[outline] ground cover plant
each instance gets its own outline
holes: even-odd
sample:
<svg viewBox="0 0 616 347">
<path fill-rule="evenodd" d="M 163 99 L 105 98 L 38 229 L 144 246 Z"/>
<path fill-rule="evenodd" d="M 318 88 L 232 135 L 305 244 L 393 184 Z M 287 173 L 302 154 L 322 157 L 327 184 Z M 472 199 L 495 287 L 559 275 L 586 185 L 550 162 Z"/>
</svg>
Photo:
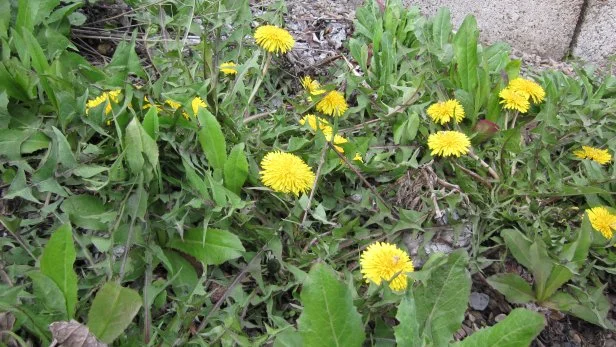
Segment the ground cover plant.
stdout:
<svg viewBox="0 0 616 347">
<path fill-rule="evenodd" d="M 609 296 L 613 294 L 616 257 L 613 234 L 616 229 L 616 169 L 612 162 L 616 144 L 616 78 L 580 67 L 572 77 L 556 70 L 520 75 L 520 61 L 511 58 L 507 44 L 481 45 L 475 17 L 469 16 L 455 29 L 446 8 L 430 19 L 396 1 L 369 1 L 357 10 L 353 33 L 340 57 L 317 74 L 296 73 L 286 58 L 296 42 L 283 23 L 284 1 L 251 5 L 248 0 L 126 1 L 124 13 L 99 15 L 112 2 L 0 0 L 0 191 L 0 345 L 73 345 L 87 339 L 87 346 L 115 345 L 434 346 L 529 346 L 556 314 L 566 314 L 608 331 L 613 329 Z M 489 326 L 458 337 L 476 279 L 514 309 Z"/>
</svg>

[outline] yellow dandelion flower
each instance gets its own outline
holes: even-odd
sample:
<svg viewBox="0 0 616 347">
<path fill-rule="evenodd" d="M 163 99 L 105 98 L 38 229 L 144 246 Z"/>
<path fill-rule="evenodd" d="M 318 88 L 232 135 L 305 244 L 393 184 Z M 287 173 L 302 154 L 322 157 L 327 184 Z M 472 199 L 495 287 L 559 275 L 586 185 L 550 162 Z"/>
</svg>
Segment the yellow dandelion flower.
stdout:
<svg viewBox="0 0 616 347">
<path fill-rule="evenodd" d="M 528 94 L 532 100 L 535 104 L 539 103 L 543 101 L 545 97 L 545 91 L 540 85 L 533 81 L 522 78 L 516 78 L 510 82 L 508 87 L 515 91 L 521 91 Z"/>
<path fill-rule="evenodd" d="M 451 155 L 458 157 L 469 152 L 471 143 L 469 138 L 463 133 L 456 131 L 438 131 L 437 133 L 429 135 L 428 142 L 428 147 L 432 150 L 431 154 L 446 157 Z"/>
<path fill-rule="evenodd" d="M 206 108 L 207 106 L 207 105 L 200 97 L 196 97 L 192 99 L 191 104 L 192 110 L 194 115 L 196 116 L 200 107 Z"/>
<path fill-rule="evenodd" d="M 175 111 L 183 106 L 182 105 L 182 104 L 176 101 L 169 99 L 168 99 L 164 102 L 169 106 Z"/>
<path fill-rule="evenodd" d="M 143 111 L 144 110 L 148 109 L 152 107 L 156 107 L 157 111 L 161 112 L 161 106 L 157 104 L 151 104 L 147 97 L 145 95 L 144 98 L 144 103 L 142 107 Z"/>
<path fill-rule="evenodd" d="M 354 161 L 358 161 L 362 163 L 364 163 L 364 161 L 362 155 L 358 152 L 356 152 L 354 157 L 353 159 Z"/>
<path fill-rule="evenodd" d="M 523 91 L 512 89 L 508 87 L 500 91 L 499 95 L 502 99 L 500 103 L 503 104 L 505 109 L 509 109 L 516 110 L 522 113 L 526 113 L 530 107 L 529 98 L 529 94 Z"/>
<path fill-rule="evenodd" d="M 396 245 L 383 242 L 376 242 L 368 247 L 361 255 L 360 260 L 361 272 L 367 283 L 372 282 L 379 286 L 383 281 L 389 282 L 389 287 L 395 291 L 402 291 L 406 289 L 408 285 L 408 277 L 407 273 L 414 271 L 413 263 L 407 253 L 396 246 Z"/>
<path fill-rule="evenodd" d="M 235 75 L 237 72 L 236 66 L 238 66 L 233 62 L 226 62 L 222 64 L 221 64 L 219 68 L 221 72 L 222 72 L 226 75 Z"/>
<path fill-rule="evenodd" d="M 317 103 L 316 108 L 319 111 L 327 115 L 336 116 L 341 116 L 348 108 L 347 104 L 342 93 L 334 90 L 330 92 Z"/>
<path fill-rule="evenodd" d="M 254 35 L 257 44 L 270 53 L 285 53 L 292 49 L 295 44 L 295 41 L 290 33 L 286 30 L 273 25 L 264 25 L 257 28 Z"/>
<path fill-rule="evenodd" d="M 96 98 L 89 100 L 86 104 L 86 115 L 88 114 L 90 109 L 95 108 L 104 103 L 105 107 L 104 113 L 107 115 L 112 112 L 112 103 L 119 104 L 119 97 L 121 94 L 121 90 L 114 90 L 110 91 L 104 92 Z"/>
<path fill-rule="evenodd" d="M 461 122 L 464 117 L 465 113 L 463 107 L 456 99 L 451 99 L 444 102 L 440 102 L 432 105 L 427 109 L 427 113 L 434 122 L 439 123 L 443 125 L 447 123 L 452 119 L 456 119 L 456 122 Z"/>
<path fill-rule="evenodd" d="M 587 146 L 582 146 L 582 149 L 574 151 L 573 154 L 577 157 L 581 159 L 589 159 L 594 161 L 601 165 L 604 165 L 608 163 L 612 160 L 612 156 L 607 149 L 603 149 Z"/>
<path fill-rule="evenodd" d="M 350 142 L 348 140 L 348 139 L 338 134 L 335 134 L 334 137 L 333 142 L 334 146 L 338 152 L 343 153 L 344 153 L 344 151 L 343 147 L 337 145 L 339 145 Z M 333 129 L 330 127 L 322 130 L 327 141 L 331 141 Z"/>
<path fill-rule="evenodd" d="M 317 129 L 322 131 L 325 129 L 330 128 L 330 124 L 326 119 L 310 114 L 308 114 L 305 116 L 299 121 L 300 125 L 304 125 L 307 123 L 312 130 L 316 132 L 318 130 Z"/>
<path fill-rule="evenodd" d="M 301 79 L 301 83 L 304 89 L 311 95 L 319 95 L 325 93 L 325 90 L 321 88 L 320 84 L 317 80 L 313 80 L 310 76 L 305 76 Z"/>
<path fill-rule="evenodd" d="M 586 210 L 587 215 L 588 213 L 589 220 L 593 228 L 601 233 L 606 239 L 611 239 L 616 228 L 616 215 L 610 213 L 605 207 L 601 206 L 600 207 L 596 207 Z"/>
<path fill-rule="evenodd" d="M 299 157 L 293 154 L 277 151 L 266 154 L 261 163 L 262 170 L 260 174 L 263 184 L 277 192 L 286 193 L 291 193 L 297 196 L 301 193 L 310 190 L 315 179 L 315 175 L 307 164 Z"/>
</svg>

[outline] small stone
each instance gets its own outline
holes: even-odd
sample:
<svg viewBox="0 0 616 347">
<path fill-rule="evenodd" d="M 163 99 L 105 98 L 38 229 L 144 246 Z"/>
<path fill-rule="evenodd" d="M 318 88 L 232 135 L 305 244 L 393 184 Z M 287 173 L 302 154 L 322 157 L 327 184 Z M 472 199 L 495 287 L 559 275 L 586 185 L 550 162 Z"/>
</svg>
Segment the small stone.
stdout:
<svg viewBox="0 0 616 347">
<path fill-rule="evenodd" d="M 573 334 L 572 338 L 573 342 L 577 344 L 577 345 L 581 345 L 582 341 L 579 335 L 577 334 Z"/>
<path fill-rule="evenodd" d="M 497 322 L 501 322 L 503 320 L 507 317 L 506 315 L 501 313 L 502 314 L 500 314 L 495 317 L 495 321 Z"/>
<path fill-rule="evenodd" d="M 471 308 L 475 310 L 481 311 L 485 310 L 488 305 L 490 300 L 489 296 L 483 293 L 473 292 L 472 292 L 469 299 Z"/>
</svg>

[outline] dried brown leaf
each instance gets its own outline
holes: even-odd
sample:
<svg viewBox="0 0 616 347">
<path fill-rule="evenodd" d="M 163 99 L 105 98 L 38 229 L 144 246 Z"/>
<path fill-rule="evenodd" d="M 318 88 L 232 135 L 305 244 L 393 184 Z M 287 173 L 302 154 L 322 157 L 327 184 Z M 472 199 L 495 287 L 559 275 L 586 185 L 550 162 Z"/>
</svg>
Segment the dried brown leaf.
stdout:
<svg viewBox="0 0 616 347">
<path fill-rule="evenodd" d="M 54 339 L 54 343 L 56 346 L 67 347 L 107 347 L 107 344 L 98 341 L 95 336 L 91 334 L 88 328 L 75 320 L 69 321 L 59 321 L 48 325 Z"/>
</svg>

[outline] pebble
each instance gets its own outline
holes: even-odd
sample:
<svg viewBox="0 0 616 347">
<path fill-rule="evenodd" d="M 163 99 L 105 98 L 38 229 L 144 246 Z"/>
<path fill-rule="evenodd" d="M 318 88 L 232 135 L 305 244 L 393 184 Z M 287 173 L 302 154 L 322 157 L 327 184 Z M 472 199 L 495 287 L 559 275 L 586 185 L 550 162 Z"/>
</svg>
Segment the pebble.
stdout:
<svg viewBox="0 0 616 347">
<path fill-rule="evenodd" d="M 505 314 L 502 313 L 500 314 L 495 317 L 495 321 L 497 322 L 501 322 L 503 320 L 507 317 Z"/>
<path fill-rule="evenodd" d="M 485 310 L 488 305 L 490 300 L 489 296 L 483 293 L 473 292 L 472 292 L 469 299 L 470 303 L 470 306 L 475 310 L 481 311 Z"/>
</svg>

